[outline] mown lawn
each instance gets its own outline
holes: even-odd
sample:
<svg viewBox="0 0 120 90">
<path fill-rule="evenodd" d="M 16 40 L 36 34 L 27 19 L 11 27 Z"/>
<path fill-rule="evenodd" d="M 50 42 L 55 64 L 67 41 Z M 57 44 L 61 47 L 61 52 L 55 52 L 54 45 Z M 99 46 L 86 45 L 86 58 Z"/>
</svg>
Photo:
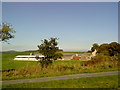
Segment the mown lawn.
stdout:
<svg viewBox="0 0 120 90">
<path fill-rule="evenodd" d="M 104 76 L 94 77 L 90 77 L 75 79 L 59 80 L 49 81 L 45 82 L 33 83 L 26 83 L 20 84 L 4 85 L 1 87 L 6 88 L 120 88 L 120 83 L 118 86 L 118 75 L 113 75 L 109 76 Z"/>
</svg>

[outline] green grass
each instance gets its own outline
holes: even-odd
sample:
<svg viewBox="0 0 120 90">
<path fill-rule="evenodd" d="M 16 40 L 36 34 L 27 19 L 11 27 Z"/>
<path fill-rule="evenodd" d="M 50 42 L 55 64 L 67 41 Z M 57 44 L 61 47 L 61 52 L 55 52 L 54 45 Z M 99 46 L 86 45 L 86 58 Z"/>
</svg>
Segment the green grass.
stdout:
<svg viewBox="0 0 120 90">
<path fill-rule="evenodd" d="M 13 69 L 17 69 L 21 68 L 25 66 L 34 66 L 39 64 L 39 62 L 31 61 L 21 61 L 13 60 L 15 56 L 20 55 L 27 55 L 31 52 L 19 52 L 15 53 L 6 53 L 2 54 L 2 70 Z M 55 63 L 62 63 L 60 62 L 69 63 L 67 64 L 72 63 L 76 63 L 80 62 L 77 60 L 73 60 L 75 61 L 52 61 Z"/>
<path fill-rule="evenodd" d="M 3 53 L 2 56 L 2 70 L 13 69 L 17 69 L 26 65 L 31 64 L 29 63 L 34 64 L 35 62 L 21 61 L 15 61 L 13 60 L 15 56 L 20 55 L 27 55 L 31 52 L 17 52 L 15 53 Z"/>
<path fill-rule="evenodd" d="M 29 52 L 17 52 L 15 53 L 3 53 L 2 56 L 2 70 L 13 69 L 18 69 L 24 66 L 31 65 L 37 65 L 38 63 L 39 62 L 29 61 L 15 61 L 13 60 L 15 56 L 20 55 L 28 55 L 31 53 Z M 77 61 L 70 61 L 72 62 L 68 61 L 64 61 L 64 63 L 69 63 L 74 62 L 72 63 L 77 63 Z M 55 61 L 55 63 L 60 63 L 63 61 Z M 36 51 L 34 54 L 37 53 Z M 70 52 L 73 53 L 75 52 Z M 80 52 L 79 51 L 79 53 L 80 53 Z"/>
<path fill-rule="evenodd" d="M 17 84 L 7 85 L 3 85 L 3 88 L 120 88 L 120 83 L 118 86 L 118 75 L 112 75 L 110 76 L 104 76 L 94 77 L 90 77 L 75 79 L 59 80 L 49 81 L 45 82 L 29 83 Z"/>
<path fill-rule="evenodd" d="M 24 55 L 31 53 L 29 52 L 18 52 L 16 53 L 4 53 L 2 59 L 2 68 L 3 70 L 12 69 L 16 69 L 16 71 L 7 72 L 3 72 L 2 75 L 2 79 L 5 80 L 19 79 L 34 78 L 47 77 L 58 76 L 72 74 L 89 73 L 104 72 L 113 71 L 117 71 L 118 69 L 117 62 L 111 62 L 113 61 L 107 62 L 105 62 L 101 64 L 90 66 L 84 66 L 84 62 L 83 62 L 79 60 L 74 60 L 58 61 L 60 60 L 56 61 L 53 61 L 53 64 L 49 66 L 48 67 L 48 68 L 41 70 L 41 66 L 40 66 L 39 62 L 33 61 L 16 61 L 12 59 L 17 55 L 22 55 L 26 54 Z"/>
</svg>

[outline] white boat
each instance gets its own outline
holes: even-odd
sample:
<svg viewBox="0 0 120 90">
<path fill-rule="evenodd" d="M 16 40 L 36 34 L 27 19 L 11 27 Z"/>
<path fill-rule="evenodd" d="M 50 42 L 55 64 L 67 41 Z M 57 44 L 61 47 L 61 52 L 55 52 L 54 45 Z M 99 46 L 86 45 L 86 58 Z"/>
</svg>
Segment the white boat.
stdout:
<svg viewBox="0 0 120 90">
<path fill-rule="evenodd" d="M 38 61 L 36 57 L 43 58 L 45 57 L 42 55 L 19 55 L 15 57 L 14 60 L 20 60 L 33 61 Z"/>
</svg>

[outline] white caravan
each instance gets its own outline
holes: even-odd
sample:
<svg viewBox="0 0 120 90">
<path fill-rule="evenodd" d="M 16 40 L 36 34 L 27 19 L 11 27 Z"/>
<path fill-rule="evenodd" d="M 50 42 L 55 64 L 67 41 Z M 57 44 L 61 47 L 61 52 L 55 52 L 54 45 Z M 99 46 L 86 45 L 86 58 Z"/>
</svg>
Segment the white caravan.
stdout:
<svg viewBox="0 0 120 90">
<path fill-rule="evenodd" d="M 36 57 L 43 58 L 45 57 L 42 55 L 19 55 L 15 57 L 14 60 L 19 60 L 32 61 L 38 61 L 36 58 Z"/>
</svg>

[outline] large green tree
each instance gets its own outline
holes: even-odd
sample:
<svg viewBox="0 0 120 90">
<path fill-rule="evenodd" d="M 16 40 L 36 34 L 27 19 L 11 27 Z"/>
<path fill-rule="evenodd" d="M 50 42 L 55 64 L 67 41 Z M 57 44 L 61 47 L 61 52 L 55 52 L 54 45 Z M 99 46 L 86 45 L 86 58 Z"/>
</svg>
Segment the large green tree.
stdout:
<svg viewBox="0 0 120 90">
<path fill-rule="evenodd" d="M 100 53 L 105 55 L 109 55 L 109 44 L 108 43 L 104 43 L 100 45 L 97 51 L 97 53 L 99 53 L 100 55 Z"/>
<path fill-rule="evenodd" d="M 57 40 L 59 39 L 55 38 L 51 38 L 48 40 L 46 39 L 42 40 L 42 44 L 40 45 L 38 45 L 39 51 L 38 49 L 39 53 L 40 53 L 45 56 L 40 62 L 42 65 L 42 67 L 47 67 L 48 64 L 53 62 L 51 61 L 54 60 L 55 60 L 59 58 L 62 58 L 63 54 L 62 56 L 62 50 L 58 48 L 60 47 L 57 47 L 58 43 Z"/>
<path fill-rule="evenodd" d="M 9 39 L 14 38 L 13 32 L 14 34 L 15 32 L 13 29 L 11 24 L 7 23 L 2 23 L 2 28 L 0 30 L 0 37 L 1 41 L 3 41 L 7 42 Z"/>
<path fill-rule="evenodd" d="M 120 44 L 116 42 L 112 42 L 109 44 L 105 43 L 100 45 L 97 52 L 100 53 L 104 54 L 105 55 L 114 56 L 118 56 L 120 53 Z"/>
</svg>

